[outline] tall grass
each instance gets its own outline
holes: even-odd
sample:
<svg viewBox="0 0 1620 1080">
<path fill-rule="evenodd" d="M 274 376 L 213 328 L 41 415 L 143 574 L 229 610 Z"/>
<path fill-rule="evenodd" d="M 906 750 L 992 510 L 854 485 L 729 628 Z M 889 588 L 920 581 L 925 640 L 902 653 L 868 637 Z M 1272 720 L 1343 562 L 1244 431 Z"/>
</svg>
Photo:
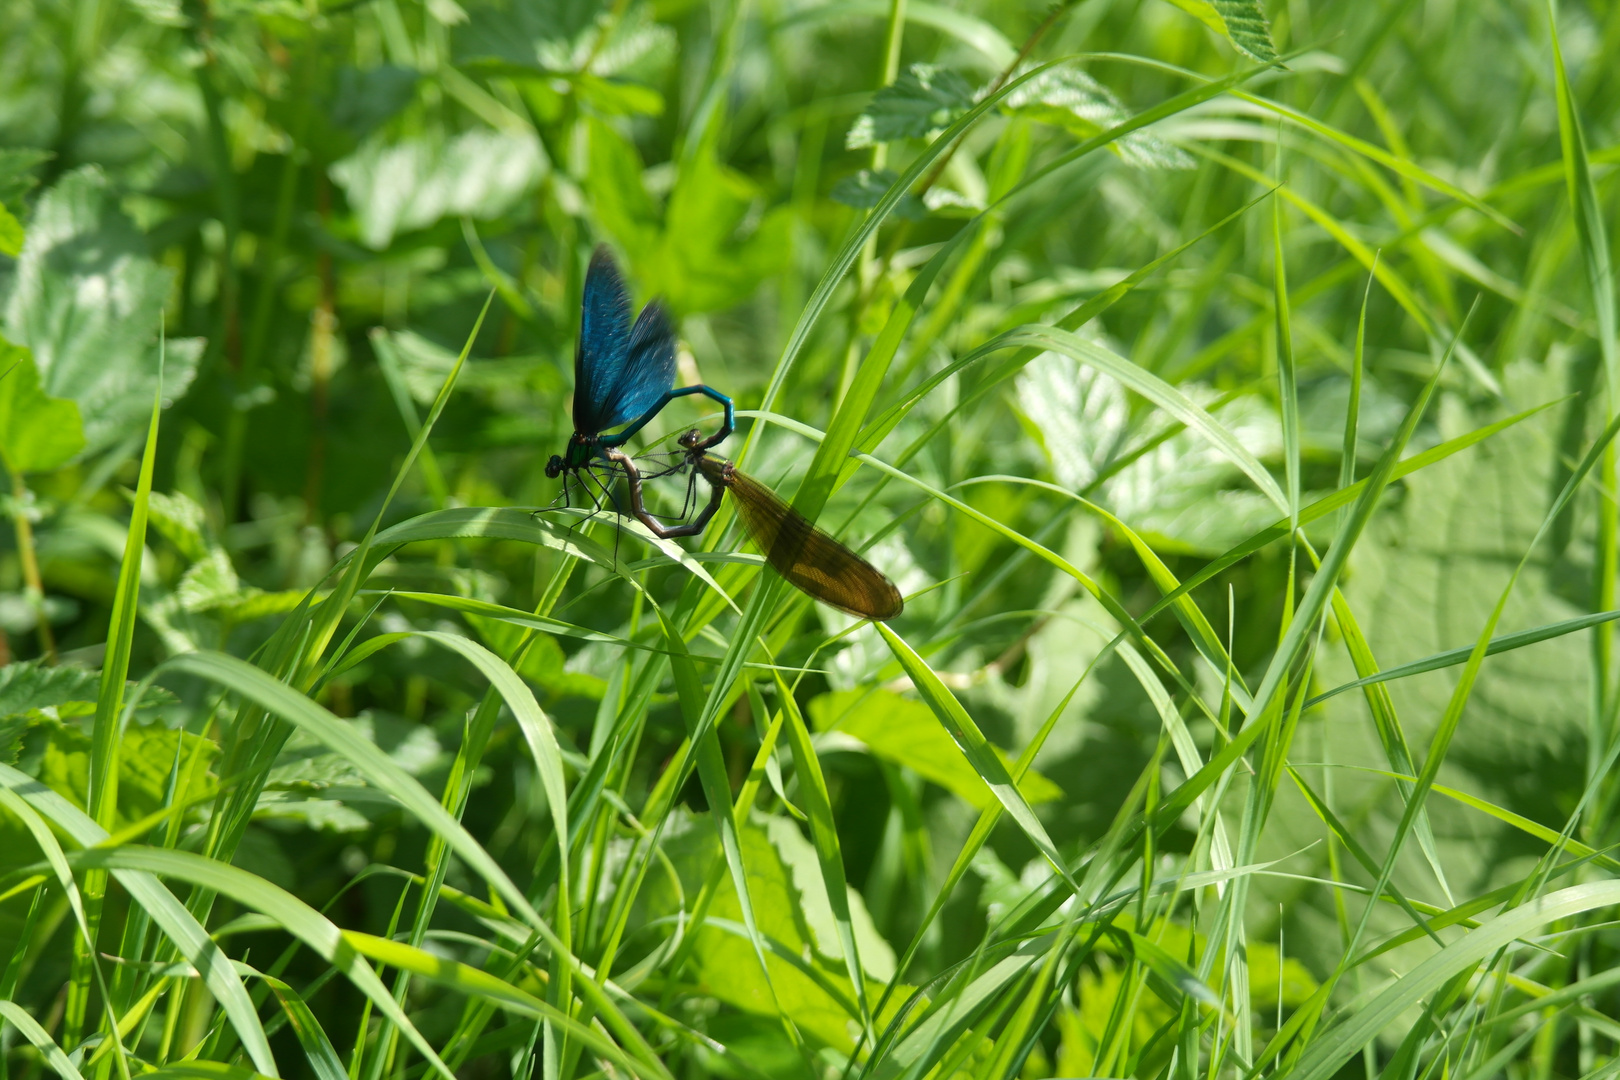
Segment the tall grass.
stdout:
<svg viewBox="0 0 1620 1080">
<path fill-rule="evenodd" d="M 0 0 L 1 451 L 15 536 L 0 573 L 0 1070 L 21 1077 L 834 1077 L 1605 1077 L 1615 1072 L 1616 759 L 1617 351 L 1611 242 L 1616 12 L 1603 7 L 1153 0 L 1032 5 L 648 3 L 198 3 Z M 745 429 L 724 451 L 895 578 L 908 602 L 892 625 L 859 623 L 794 592 L 742 542 L 728 506 L 685 548 L 612 514 L 559 506 L 542 466 L 565 442 L 583 266 L 599 240 L 618 250 L 641 301 L 661 293 L 682 325 L 681 376 L 734 394 Z M 709 418 L 687 398 L 659 419 L 647 448 Z"/>
</svg>

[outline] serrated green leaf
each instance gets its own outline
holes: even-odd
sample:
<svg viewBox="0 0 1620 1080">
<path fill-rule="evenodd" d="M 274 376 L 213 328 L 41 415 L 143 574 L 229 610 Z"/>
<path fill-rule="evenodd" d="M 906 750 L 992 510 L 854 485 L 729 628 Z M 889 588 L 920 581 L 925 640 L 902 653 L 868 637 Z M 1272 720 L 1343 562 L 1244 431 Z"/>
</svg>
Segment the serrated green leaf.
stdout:
<svg viewBox="0 0 1620 1080">
<path fill-rule="evenodd" d="M 1198 19 L 1227 39 L 1244 54 L 1262 63 L 1268 63 L 1276 59 L 1276 51 L 1269 34 L 1269 25 L 1257 0 L 1166 0 Z"/>
<path fill-rule="evenodd" d="M 827 903 L 814 848 L 790 819 L 753 813 L 737 834 L 760 934 L 766 945 L 767 984 L 742 923 L 742 914 L 731 879 L 725 879 L 716 893 L 692 954 L 694 974 L 705 993 L 755 1016 L 776 1017 L 778 1002 L 803 1033 L 848 1052 L 860 1027 L 852 986 L 845 968 L 834 915 Z M 689 896 L 720 866 L 722 855 L 718 839 L 710 823 L 681 812 L 671 817 L 664 846 Z M 868 995 L 874 998 L 883 988 L 880 979 L 893 977 L 894 953 L 874 928 L 858 892 L 849 890 L 851 920 L 868 978 Z M 650 918 L 674 910 L 678 900 L 667 882 L 650 880 L 639 902 Z M 900 1001 L 895 1001 L 876 1019 L 879 1029 L 896 1014 Z"/>
<path fill-rule="evenodd" d="M 207 557 L 210 548 L 206 512 L 190 497 L 181 492 L 167 493 L 150 492 L 148 506 L 151 523 L 162 535 L 175 545 L 186 558 L 194 562 Z M 133 499 L 133 492 L 127 495 Z"/>
<path fill-rule="evenodd" d="M 47 667 L 41 660 L 16 662 L 0 668 L 0 717 L 26 713 L 32 710 L 54 707 L 70 701 L 95 701 L 100 677 L 95 671 L 69 666 Z"/>
<path fill-rule="evenodd" d="M 878 90 L 846 137 L 846 148 L 854 149 L 906 138 L 925 138 L 949 125 L 974 104 L 973 87 L 963 76 L 951 69 L 929 64 L 915 64 L 899 75 L 893 84 Z"/>
<path fill-rule="evenodd" d="M 86 447 L 78 406 L 73 401 L 49 396 L 41 388 L 39 374 L 30 351 L 0 339 L 0 459 L 9 473 L 49 472 L 67 463 Z"/>
<path fill-rule="evenodd" d="M 1268 63 L 1275 59 L 1277 54 L 1269 32 L 1269 24 L 1258 0 L 1209 0 L 1224 25 L 1227 37 L 1243 52 L 1261 63 Z"/>
<path fill-rule="evenodd" d="M 362 70 L 347 65 L 337 70 L 332 101 L 331 122 L 345 131 L 356 140 L 362 140 L 406 107 L 414 97 L 421 75 L 415 69 L 393 64 L 382 64 Z"/>
<path fill-rule="evenodd" d="M 156 723 L 132 722 L 125 728 L 118 751 L 117 825 L 138 821 L 164 806 L 177 761 L 181 770 L 174 795 L 175 804 L 206 796 L 217 786 L 208 769 L 220 751 L 212 741 Z M 43 743 L 36 775 L 40 781 L 81 807 L 86 806 L 91 737 L 76 727 L 47 722 L 36 725 L 30 737 Z"/>
<path fill-rule="evenodd" d="M 193 613 L 212 610 L 233 602 L 240 596 L 240 582 L 228 554 L 221 548 L 216 547 L 186 570 L 176 588 L 176 598 L 182 610 Z"/>
<path fill-rule="evenodd" d="M 76 401 L 88 450 L 95 452 L 147 428 L 161 365 L 163 398 L 169 402 L 186 393 L 202 354 L 202 339 L 168 340 L 160 366 L 159 326 L 174 274 L 148 257 L 146 241 L 119 207 L 118 197 L 99 168 L 85 167 L 68 174 L 41 198 L 33 216 L 17 267 L 16 282 L 5 312 L 5 336 L 31 349 L 44 393 Z"/>
</svg>

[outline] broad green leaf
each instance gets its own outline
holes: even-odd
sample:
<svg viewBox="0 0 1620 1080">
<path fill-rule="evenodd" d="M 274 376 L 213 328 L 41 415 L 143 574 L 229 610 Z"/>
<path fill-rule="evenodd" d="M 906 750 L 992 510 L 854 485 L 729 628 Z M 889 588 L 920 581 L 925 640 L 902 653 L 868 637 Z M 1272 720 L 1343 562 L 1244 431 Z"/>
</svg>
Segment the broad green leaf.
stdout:
<svg viewBox="0 0 1620 1080">
<path fill-rule="evenodd" d="M 588 61 L 587 73 L 596 76 L 614 75 L 654 53 L 674 47 L 674 31 L 655 20 L 653 4 L 627 3 L 617 7 L 618 18 L 603 19 L 598 5 L 562 0 L 526 0 L 520 3 L 473 2 L 467 5 L 468 20 L 455 29 L 454 47 L 457 58 L 483 68 L 496 61 L 503 73 L 549 83 L 575 77 Z"/>
<path fill-rule="evenodd" d="M 820 695 L 809 703 L 809 714 L 819 734 L 837 732 L 860 740 L 878 757 L 908 768 L 981 810 L 996 804 L 997 798 L 926 704 L 881 689 L 841 691 Z M 1027 801 L 1033 805 L 1063 797 L 1062 789 L 1031 768 L 1017 784 Z M 994 752 L 1010 771 L 1012 763 L 998 747 Z"/>
<path fill-rule="evenodd" d="M 51 708 L 70 702 L 94 702 L 99 684 L 99 676 L 95 672 L 68 666 L 49 667 L 40 661 L 20 661 L 0 667 L 0 717 L 12 716 L 35 710 Z"/>
<path fill-rule="evenodd" d="M 74 401 L 49 396 L 41 390 L 39 374 L 29 350 L 0 340 L 0 462 L 12 474 L 51 471 L 67 463 L 80 453 L 86 445 L 78 407 Z"/>
<path fill-rule="evenodd" d="M 414 97 L 421 76 L 419 72 L 409 67 L 385 63 L 362 70 L 348 65 L 337 69 L 333 91 L 330 121 L 356 140 L 362 140 L 408 105 Z"/>
<path fill-rule="evenodd" d="M 160 722 L 144 723 L 136 721 L 125 726 L 118 752 L 117 814 L 114 820 L 119 826 L 144 818 L 165 805 L 169 783 L 178 763 L 180 770 L 173 802 L 181 803 L 207 796 L 217 785 L 209 770 L 219 751 L 216 744 L 199 736 L 173 729 Z M 87 804 L 91 736 L 74 724 L 42 720 L 33 725 L 28 735 L 30 759 L 38 758 L 36 778 L 83 809 Z"/>
<path fill-rule="evenodd" d="M 495 218 L 508 211 L 535 189 L 549 170 L 543 150 L 534 136 L 502 131 L 474 130 L 451 136 L 422 135 L 395 142 L 375 136 L 353 154 L 330 166 L 330 175 L 343 191 L 355 217 L 360 240 L 375 251 L 386 249 L 397 235 L 426 227 L 446 217 Z"/>
<path fill-rule="evenodd" d="M 221 548 L 215 548 L 187 569 L 176 586 L 176 598 L 182 610 L 189 612 L 201 612 L 219 608 L 234 602 L 241 597 L 241 585 L 229 555 Z"/>
<path fill-rule="evenodd" d="M 1005 333 L 975 351 L 982 353 L 1012 347 L 1025 346 L 1056 351 L 1098 368 L 1199 434 L 1244 472 L 1261 492 L 1280 510 L 1289 511 L 1289 501 L 1268 471 L 1238 440 L 1233 434 L 1187 397 L 1184 392 L 1136 364 L 1091 341 L 1055 327 L 1027 326 Z"/>
<path fill-rule="evenodd" d="M 148 511 L 151 524 L 189 560 L 196 563 L 208 556 L 212 543 L 209 533 L 205 511 L 193 499 L 181 492 L 165 493 L 153 491 L 148 496 Z"/>
<path fill-rule="evenodd" d="M 1228 38 L 1243 52 L 1262 64 L 1276 59 L 1277 54 L 1270 36 L 1268 23 L 1259 0 L 1209 0 L 1224 25 Z"/>
<path fill-rule="evenodd" d="M 18 265 L 16 282 L 5 311 L 5 337 L 31 349 L 45 395 L 76 401 L 89 451 L 94 452 L 136 434 L 146 427 L 160 372 L 160 322 L 174 274 L 148 257 L 146 241 L 119 207 L 117 196 L 101 170 L 89 165 L 68 174 L 39 200 Z M 202 352 L 202 339 L 168 340 L 162 362 L 162 398 L 168 403 L 183 395 L 194 378 Z"/>
<path fill-rule="evenodd" d="M 1006 68 L 1017 58 L 1016 48 L 999 29 L 978 16 L 926 0 L 907 0 L 904 14 L 908 25 L 928 27 L 939 31 L 978 51 L 984 62 L 997 72 Z M 844 0 L 837 2 L 802 6 L 791 11 L 779 25 L 786 27 L 805 22 L 839 19 L 854 16 L 883 19 L 889 15 L 891 6 L 888 0 Z"/>
<path fill-rule="evenodd" d="M 38 184 L 38 178 L 34 175 L 35 169 L 55 156 L 52 152 L 41 149 L 13 147 L 0 150 L 0 202 L 14 211 L 21 211 L 23 197 Z"/>
</svg>

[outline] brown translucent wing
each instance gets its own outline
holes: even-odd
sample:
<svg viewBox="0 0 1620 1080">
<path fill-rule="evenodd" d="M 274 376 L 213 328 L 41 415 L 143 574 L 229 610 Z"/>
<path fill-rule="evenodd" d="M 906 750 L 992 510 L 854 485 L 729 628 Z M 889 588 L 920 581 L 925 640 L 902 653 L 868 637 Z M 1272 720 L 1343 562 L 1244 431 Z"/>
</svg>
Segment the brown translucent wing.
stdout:
<svg viewBox="0 0 1620 1080">
<path fill-rule="evenodd" d="M 872 565 L 807 520 L 766 486 L 712 458 L 702 464 L 711 481 L 718 479 L 730 489 L 744 527 L 770 563 L 786 580 L 817 600 L 859 617 L 885 621 L 901 614 L 904 602 L 896 586 Z"/>
</svg>

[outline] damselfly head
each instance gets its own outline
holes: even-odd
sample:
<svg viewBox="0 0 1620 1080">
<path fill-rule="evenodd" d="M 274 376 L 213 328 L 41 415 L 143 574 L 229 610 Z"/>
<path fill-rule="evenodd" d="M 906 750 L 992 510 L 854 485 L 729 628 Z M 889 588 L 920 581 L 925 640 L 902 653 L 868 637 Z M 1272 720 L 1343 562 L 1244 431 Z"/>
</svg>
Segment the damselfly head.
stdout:
<svg viewBox="0 0 1620 1080">
<path fill-rule="evenodd" d="M 546 474 L 548 478 L 556 479 L 564 470 L 565 466 L 563 458 L 559 455 L 552 455 L 546 466 Z"/>
<path fill-rule="evenodd" d="M 678 437 L 677 441 L 679 445 L 686 449 L 693 449 L 703 438 L 702 434 L 699 430 L 694 428 L 684 433 Z"/>
</svg>

